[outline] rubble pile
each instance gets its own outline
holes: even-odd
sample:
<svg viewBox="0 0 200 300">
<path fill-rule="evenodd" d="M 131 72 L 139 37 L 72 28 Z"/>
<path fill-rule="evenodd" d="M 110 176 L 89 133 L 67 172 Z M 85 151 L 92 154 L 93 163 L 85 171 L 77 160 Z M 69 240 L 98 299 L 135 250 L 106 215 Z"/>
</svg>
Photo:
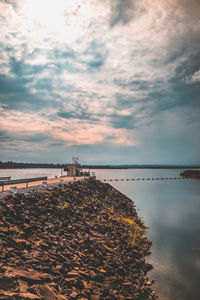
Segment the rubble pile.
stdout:
<svg viewBox="0 0 200 300">
<path fill-rule="evenodd" d="M 145 262 L 144 257 L 149 254 L 149 250 L 151 243 L 144 235 L 145 227 L 137 215 L 134 206 L 133 201 L 109 185 L 93 179 L 69 184 L 64 184 L 39 191 L 31 191 L 27 194 L 18 193 L 14 195 L 8 195 L 0 201 L 0 250 L 1 254 L 0 267 L 0 299 L 44 299 L 48 300 L 79 299 L 103 300 L 108 299 L 158 299 L 151 288 L 152 282 L 148 280 L 147 273 L 152 267 Z"/>
</svg>

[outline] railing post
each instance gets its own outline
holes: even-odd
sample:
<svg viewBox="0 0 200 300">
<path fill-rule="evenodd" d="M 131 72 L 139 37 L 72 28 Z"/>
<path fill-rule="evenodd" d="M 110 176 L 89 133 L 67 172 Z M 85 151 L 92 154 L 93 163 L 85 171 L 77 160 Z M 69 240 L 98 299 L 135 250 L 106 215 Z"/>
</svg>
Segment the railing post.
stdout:
<svg viewBox="0 0 200 300">
<path fill-rule="evenodd" d="M 28 180 L 27 178 L 26 188 L 28 188 Z"/>
<path fill-rule="evenodd" d="M 10 192 L 14 194 L 17 192 L 17 186 L 14 186 L 10 187 Z"/>
<path fill-rule="evenodd" d="M 42 182 L 42 186 L 46 188 L 47 187 L 47 183 L 48 182 L 44 181 Z"/>
</svg>

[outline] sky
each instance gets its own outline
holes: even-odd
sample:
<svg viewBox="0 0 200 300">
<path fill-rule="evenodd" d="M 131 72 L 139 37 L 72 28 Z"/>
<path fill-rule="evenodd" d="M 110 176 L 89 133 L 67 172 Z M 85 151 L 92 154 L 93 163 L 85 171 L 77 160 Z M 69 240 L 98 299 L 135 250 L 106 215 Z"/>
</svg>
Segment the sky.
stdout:
<svg viewBox="0 0 200 300">
<path fill-rule="evenodd" d="M 42 0 L 0 0 L 0 157 L 1 161 L 70 163 L 72 156 L 79 157 L 80 163 L 111 164 L 200 164 L 200 16 L 200 0 Z"/>
</svg>

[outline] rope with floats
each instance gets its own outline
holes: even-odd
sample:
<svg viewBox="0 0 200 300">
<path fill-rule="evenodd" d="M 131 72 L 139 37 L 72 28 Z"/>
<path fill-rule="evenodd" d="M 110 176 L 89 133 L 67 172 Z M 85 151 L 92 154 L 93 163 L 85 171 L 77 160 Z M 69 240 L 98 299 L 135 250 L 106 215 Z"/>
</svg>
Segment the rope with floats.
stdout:
<svg viewBox="0 0 200 300">
<path fill-rule="evenodd" d="M 124 178 L 120 179 L 100 179 L 98 180 L 105 181 L 143 181 L 158 180 L 175 180 L 188 179 L 190 178 L 180 177 L 161 177 L 157 178 L 133 178 L 129 179 L 131 178 L 122 179 Z"/>
</svg>

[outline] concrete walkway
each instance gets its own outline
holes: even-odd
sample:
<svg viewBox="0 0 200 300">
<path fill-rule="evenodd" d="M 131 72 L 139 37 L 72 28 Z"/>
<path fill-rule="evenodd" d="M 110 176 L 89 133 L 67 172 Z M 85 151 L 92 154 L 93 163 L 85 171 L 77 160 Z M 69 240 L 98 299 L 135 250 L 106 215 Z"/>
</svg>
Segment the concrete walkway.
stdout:
<svg viewBox="0 0 200 300">
<path fill-rule="evenodd" d="M 28 185 L 28 187 L 40 186 L 44 183 L 42 182 L 47 182 L 47 187 L 48 185 L 49 184 L 60 183 L 62 179 L 64 183 L 65 182 L 82 180 L 87 177 L 68 177 L 62 176 L 64 177 L 52 178 L 48 179 L 44 181 L 45 180 L 39 181 L 29 182 Z M 4 191 L 9 191 L 12 186 L 18 187 L 16 188 L 18 189 L 25 188 L 27 187 L 27 183 L 18 183 L 20 184 L 6 185 L 4 187 Z M 1 189 L 1 193 L 2 191 L 2 187 L 0 187 Z"/>
</svg>

